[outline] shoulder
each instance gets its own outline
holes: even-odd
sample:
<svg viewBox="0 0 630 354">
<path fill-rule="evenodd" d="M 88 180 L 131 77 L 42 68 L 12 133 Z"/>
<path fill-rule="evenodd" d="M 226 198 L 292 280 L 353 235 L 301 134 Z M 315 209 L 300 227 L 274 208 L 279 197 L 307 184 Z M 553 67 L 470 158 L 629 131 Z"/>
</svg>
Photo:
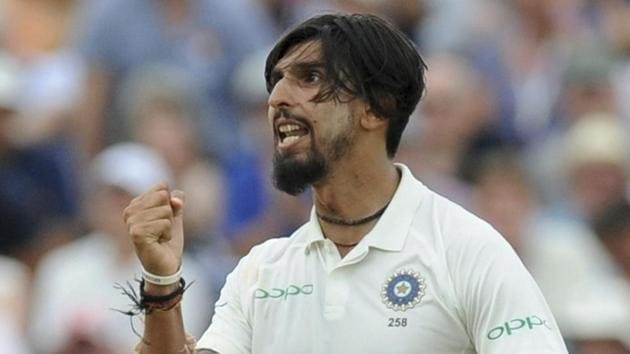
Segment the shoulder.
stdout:
<svg viewBox="0 0 630 354">
<path fill-rule="evenodd" d="M 466 280 L 460 276 L 471 271 L 479 274 L 484 273 L 495 267 L 520 267 L 521 261 L 511 246 L 500 233 L 488 223 L 461 206 L 433 192 L 425 193 L 425 197 L 417 212 L 412 228 L 411 235 L 424 249 L 429 251 L 445 268 L 452 278 Z"/>
<path fill-rule="evenodd" d="M 424 199 L 417 212 L 413 228 L 417 230 L 426 229 L 430 230 L 430 237 L 439 238 L 444 246 L 451 246 L 455 247 L 464 245 L 471 242 L 478 243 L 492 243 L 503 239 L 501 235 L 487 222 L 458 204 L 432 191 L 424 194 Z"/>
</svg>

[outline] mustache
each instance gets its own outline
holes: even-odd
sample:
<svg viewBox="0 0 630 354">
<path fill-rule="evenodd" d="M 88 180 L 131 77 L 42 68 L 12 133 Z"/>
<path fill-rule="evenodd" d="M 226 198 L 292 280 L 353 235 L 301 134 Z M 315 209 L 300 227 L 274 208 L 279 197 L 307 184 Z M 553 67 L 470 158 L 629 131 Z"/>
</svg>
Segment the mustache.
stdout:
<svg viewBox="0 0 630 354">
<path fill-rule="evenodd" d="M 307 126 L 311 126 L 310 125 L 308 121 L 305 117 L 292 113 L 289 109 L 282 107 L 276 110 L 273 117 L 274 121 L 280 118 L 283 118 L 290 119 L 298 121 Z"/>
</svg>

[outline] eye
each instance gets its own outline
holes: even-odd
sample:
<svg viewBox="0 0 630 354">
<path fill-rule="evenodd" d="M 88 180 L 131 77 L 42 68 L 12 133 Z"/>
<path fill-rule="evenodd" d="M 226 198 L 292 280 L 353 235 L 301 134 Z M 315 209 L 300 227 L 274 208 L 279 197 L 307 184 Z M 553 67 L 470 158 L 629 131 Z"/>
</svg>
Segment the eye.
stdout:
<svg viewBox="0 0 630 354">
<path fill-rule="evenodd" d="M 320 82 L 322 78 L 322 74 L 318 71 L 316 70 L 312 70 L 307 72 L 304 78 L 304 82 L 308 84 L 316 84 Z"/>
</svg>

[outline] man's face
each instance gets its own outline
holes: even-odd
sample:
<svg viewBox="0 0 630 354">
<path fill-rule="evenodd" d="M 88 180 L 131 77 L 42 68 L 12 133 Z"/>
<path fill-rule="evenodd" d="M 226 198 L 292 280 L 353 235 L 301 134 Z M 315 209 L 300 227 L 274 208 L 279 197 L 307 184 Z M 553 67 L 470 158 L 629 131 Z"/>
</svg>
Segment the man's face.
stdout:
<svg viewBox="0 0 630 354">
<path fill-rule="evenodd" d="M 274 147 L 274 180 L 277 188 L 293 195 L 303 192 L 308 185 L 313 185 L 323 181 L 330 172 L 331 164 L 339 160 L 347 154 L 354 137 L 353 101 L 344 98 L 340 100 L 330 99 L 323 102 L 316 102 L 312 99 L 328 84 L 319 42 L 310 41 L 295 46 L 277 63 L 271 76 L 273 88 L 269 98 L 268 118 L 273 129 Z"/>
</svg>

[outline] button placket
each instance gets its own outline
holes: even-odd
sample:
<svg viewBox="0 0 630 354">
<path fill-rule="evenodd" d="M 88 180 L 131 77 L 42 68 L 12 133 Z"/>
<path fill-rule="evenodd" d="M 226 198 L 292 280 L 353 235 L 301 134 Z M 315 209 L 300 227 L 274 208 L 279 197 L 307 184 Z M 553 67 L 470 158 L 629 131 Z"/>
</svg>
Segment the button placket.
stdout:
<svg viewBox="0 0 630 354">
<path fill-rule="evenodd" d="M 324 315 L 327 319 L 336 319 L 344 315 L 346 310 L 346 305 L 348 298 L 349 289 L 347 280 L 342 269 L 334 269 L 327 277 L 327 282 L 325 298 Z"/>
</svg>

